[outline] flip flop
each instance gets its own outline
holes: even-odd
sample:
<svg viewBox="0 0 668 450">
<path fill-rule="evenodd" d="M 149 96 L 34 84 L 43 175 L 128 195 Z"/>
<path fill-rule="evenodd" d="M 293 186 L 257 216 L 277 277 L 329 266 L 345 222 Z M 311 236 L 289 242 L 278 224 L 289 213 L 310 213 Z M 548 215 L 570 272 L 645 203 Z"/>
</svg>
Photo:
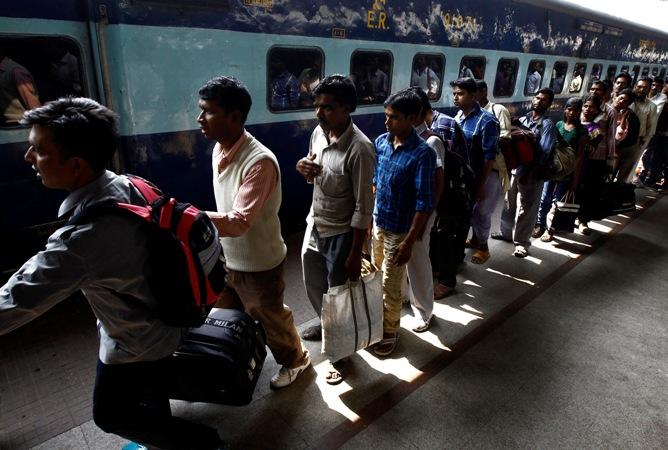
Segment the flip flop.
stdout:
<svg viewBox="0 0 668 450">
<path fill-rule="evenodd" d="M 325 376 L 325 380 L 327 384 L 332 385 L 337 385 L 341 383 L 342 382 L 344 378 L 340 371 L 333 367 L 331 367 L 328 371 L 327 375 Z"/>
<path fill-rule="evenodd" d="M 484 264 L 490 257 L 491 256 L 489 251 L 487 250 L 483 250 L 479 249 L 472 255 L 471 260 L 471 262 L 475 264 Z"/>
</svg>

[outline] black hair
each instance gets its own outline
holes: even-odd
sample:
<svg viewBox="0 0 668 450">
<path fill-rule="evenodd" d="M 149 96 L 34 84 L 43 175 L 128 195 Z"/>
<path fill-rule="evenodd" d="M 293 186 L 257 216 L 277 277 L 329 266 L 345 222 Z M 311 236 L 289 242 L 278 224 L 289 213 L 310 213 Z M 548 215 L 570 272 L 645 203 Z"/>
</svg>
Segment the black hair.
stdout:
<svg viewBox="0 0 668 450">
<path fill-rule="evenodd" d="M 582 98 L 576 97 L 570 97 L 566 102 L 564 106 L 564 108 L 569 107 L 582 108 L 583 102 Z"/>
<path fill-rule="evenodd" d="M 473 94 L 477 92 L 476 81 L 472 78 L 466 77 L 464 78 L 460 78 L 449 83 L 452 88 L 456 87 L 465 90 L 469 93 Z"/>
<path fill-rule="evenodd" d="M 646 76 L 644 76 L 637 80 L 636 85 L 640 82 L 646 82 L 651 85 L 652 83 L 652 79 L 650 77 Z"/>
<path fill-rule="evenodd" d="M 102 171 L 111 160 L 116 150 L 119 137 L 117 122 L 118 116 L 111 110 L 91 99 L 80 97 L 66 97 L 46 103 L 42 106 L 24 112 L 20 124 L 28 126 L 38 125 L 49 129 L 63 159 L 74 157 L 82 158 L 96 171 Z"/>
<path fill-rule="evenodd" d="M 550 104 L 552 104 L 552 103 L 554 99 L 554 95 L 555 95 L 553 90 L 549 88 L 543 88 L 539 90 L 533 95 L 543 94 L 549 97 Z"/>
<path fill-rule="evenodd" d="M 313 94 L 314 97 L 322 94 L 331 95 L 335 98 L 338 103 L 350 106 L 350 112 L 354 112 L 356 110 L 357 102 L 357 95 L 354 83 L 351 79 L 345 76 L 337 74 L 325 77 L 314 89 Z"/>
<path fill-rule="evenodd" d="M 622 95 L 627 95 L 629 98 L 629 104 L 633 103 L 636 99 L 636 95 L 633 91 L 633 90 L 629 88 L 626 88 L 617 93 L 617 96 Z"/>
<path fill-rule="evenodd" d="M 664 85 L 664 81 L 661 77 L 657 76 L 653 78 L 653 82 L 658 84 L 662 86 Z"/>
<path fill-rule="evenodd" d="M 199 97 L 203 100 L 212 101 L 225 110 L 226 114 L 238 110 L 240 114 L 241 123 L 245 123 L 252 104 L 251 96 L 244 84 L 235 77 L 220 76 L 212 79 L 199 89 Z"/>
<path fill-rule="evenodd" d="M 626 72 L 620 72 L 615 78 L 614 80 L 616 81 L 620 77 L 625 79 L 627 83 L 628 87 L 629 86 L 632 84 L 633 80 L 631 76 Z"/>
<path fill-rule="evenodd" d="M 485 90 L 489 89 L 488 88 L 487 83 L 483 80 L 476 80 L 475 82 L 478 91 Z"/>
<path fill-rule="evenodd" d="M 601 85 L 605 91 L 607 88 L 605 84 L 602 80 L 598 79 L 596 80 L 594 80 L 591 84 L 592 88 L 595 85 Z"/>
<path fill-rule="evenodd" d="M 413 91 L 409 89 L 405 89 L 389 96 L 384 103 L 384 107 L 389 107 L 401 113 L 407 117 L 411 115 L 420 115 L 422 108 L 420 97 Z"/>
<path fill-rule="evenodd" d="M 583 104 L 590 101 L 594 103 L 600 111 L 602 106 L 602 100 L 598 97 L 592 94 L 588 94 L 583 97 L 582 102 Z"/>
<path fill-rule="evenodd" d="M 607 93 L 608 92 L 612 90 L 613 86 L 612 82 L 608 81 L 610 80 L 604 79 L 606 80 L 599 80 L 604 86 L 605 89 Z"/>
<path fill-rule="evenodd" d="M 416 94 L 420 99 L 421 105 L 421 111 L 420 116 L 425 117 L 428 111 L 431 111 L 432 109 L 428 96 L 422 88 L 417 86 L 414 86 L 407 89 Z"/>
</svg>

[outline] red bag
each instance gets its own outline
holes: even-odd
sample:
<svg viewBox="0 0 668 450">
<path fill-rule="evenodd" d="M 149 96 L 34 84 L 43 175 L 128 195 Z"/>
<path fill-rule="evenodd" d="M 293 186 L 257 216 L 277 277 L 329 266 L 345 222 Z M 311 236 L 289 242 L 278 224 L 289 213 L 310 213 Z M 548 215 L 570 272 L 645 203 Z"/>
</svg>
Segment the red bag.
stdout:
<svg viewBox="0 0 668 450">
<path fill-rule="evenodd" d="M 530 129 L 522 125 L 518 122 L 513 121 L 511 128 L 511 135 L 510 139 L 499 139 L 499 146 L 503 155 L 508 170 L 512 170 L 521 165 L 526 167 L 530 167 L 536 163 L 538 151 L 538 143 L 534 134 Z"/>
</svg>

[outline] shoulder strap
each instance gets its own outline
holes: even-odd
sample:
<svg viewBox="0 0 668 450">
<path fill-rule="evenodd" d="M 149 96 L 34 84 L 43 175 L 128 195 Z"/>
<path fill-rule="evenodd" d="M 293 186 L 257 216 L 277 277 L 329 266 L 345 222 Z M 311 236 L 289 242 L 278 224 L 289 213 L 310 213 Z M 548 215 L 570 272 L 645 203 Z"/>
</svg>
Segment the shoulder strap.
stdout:
<svg viewBox="0 0 668 450">
<path fill-rule="evenodd" d="M 162 196 L 162 192 L 154 185 L 148 181 L 140 177 L 133 175 L 127 175 L 128 179 L 144 198 L 149 204 L 157 200 Z"/>
</svg>

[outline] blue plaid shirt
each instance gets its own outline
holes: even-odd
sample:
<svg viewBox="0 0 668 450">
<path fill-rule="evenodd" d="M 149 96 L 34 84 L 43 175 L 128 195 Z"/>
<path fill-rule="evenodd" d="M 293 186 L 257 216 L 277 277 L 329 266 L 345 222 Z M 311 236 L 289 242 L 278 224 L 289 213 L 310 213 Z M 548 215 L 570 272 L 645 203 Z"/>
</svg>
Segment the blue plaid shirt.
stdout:
<svg viewBox="0 0 668 450">
<path fill-rule="evenodd" d="M 377 157 L 377 162 L 374 174 L 374 183 L 376 187 L 376 198 L 374 212 L 375 225 L 385 230 L 396 233 L 405 233 L 409 231 L 416 212 L 429 212 L 433 210 L 434 204 L 434 176 L 436 165 L 435 153 L 414 130 L 404 144 L 395 149 L 393 143 L 393 137 L 387 132 L 376 139 L 374 144 Z"/>
<path fill-rule="evenodd" d="M 461 109 L 456 116 L 455 120 L 461 127 L 467 142 L 472 169 L 478 177 L 481 173 L 485 160 L 495 160 L 498 150 L 499 125 L 496 117 L 492 114 L 484 110 L 476 103 L 470 113 L 465 117 Z"/>
</svg>

